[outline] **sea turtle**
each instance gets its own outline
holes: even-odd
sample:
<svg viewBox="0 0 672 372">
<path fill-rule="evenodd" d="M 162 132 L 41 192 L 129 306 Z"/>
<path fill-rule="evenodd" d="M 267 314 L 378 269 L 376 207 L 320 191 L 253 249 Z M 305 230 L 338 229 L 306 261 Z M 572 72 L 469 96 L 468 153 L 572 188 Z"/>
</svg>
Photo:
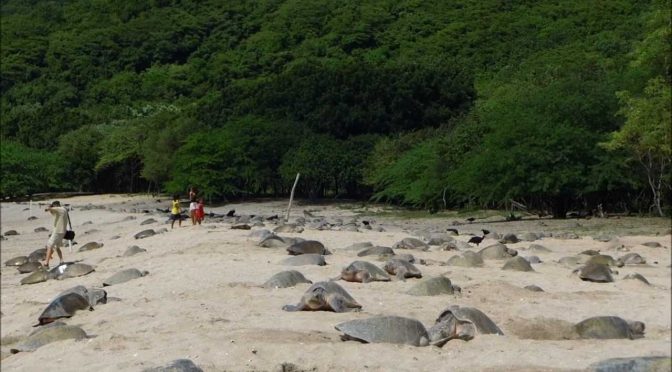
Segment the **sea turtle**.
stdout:
<svg viewBox="0 0 672 372">
<path fill-rule="evenodd" d="M 529 262 L 522 257 L 518 256 L 507 260 L 502 269 L 503 270 L 521 271 L 525 272 L 534 271 Z"/>
<path fill-rule="evenodd" d="M 523 257 L 531 264 L 538 264 L 542 263 L 541 259 L 537 256 L 526 256 L 528 257 Z"/>
<path fill-rule="evenodd" d="M 312 281 L 306 279 L 303 274 L 295 270 L 289 270 L 280 272 L 274 275 L 263 284 L 262 287 L 267 288 L 283 288 L 292 287 L 300 283 L 307 283 L 312 284 Z"/>
<path fill-rule="evenodd" d="M 384 270 L 391 275 L 395 275 L 398 279 L 403 280 L 406 278 L 421 278 L 422 276 L 421 271 L 411 263 L 407 261 L 396 258 L 388 260 L 384 266 Z"/>
<path fill-rule="evenodd" d="M 450 279 L 442 276 L 438 276 L 421 280 L 406 292 L 408 294 L 418 296 L 434 296 L 444 294 L 448 294 L 461 293 L 461 288 L 451 283 Z"/>
<path fill-rule="evenodd" d="M 553 235 L 555 236 L 553 237 L 560 239 L 566 239 L 568 240 L 579 239 L 579 237 L 576 233 L 570 232 L 561 232 Z"/>
<path fill-rule="evenodd" d="M 156 234 L 156 232 L 152 229 L 146 229 L 135 234 L 134 237 L 136 239 L 141 239 L 145 238 L 150 237 Z"/>
<path fill-rule="evenodd" d="M 277 233 L 283 232 L 286 233 L 300 233 L 304 231 L 304 228 L 295 224 L 285 224 L 275 228 L 273 231 Z"/>
<path fill-rule="evenodd" d="M 67 262 L 69 263 L 64 263 L 50 270 L 49 273 L 50 277 L 58 280 L 82 276 L 90 273 L 94 271 L 94 268 L 90 265 L 79 263 Z"/>
<path fill-rule="evenodd" d="M 366 283 L 374 281 L 390 281 L 390 278 L 385 271 L 370 263 L 365 261 L 354 261 L 343 269 L 339 277 L 335 278 L 335 280 L 341 279 L 350 282 L 357 282 Z"/>
<path fill-rule="evenodd" d="M 523 288 L 534 292 L 544 292 L 542 288 L 536 285 L 528 285 Z"/>
<path fill-rule="evenodd" d="M 537 253 L 547 253 L 552 252 L 551 250 L 541 245 L 537 244 L 531 244 L 528 248 L 529 251 Z"/>
<path fill-rule="evenodd" d="M 77 340 L 86 338 L 88 334 L 79 327 L 67 325 L 59 322 L 45 327 L 41 327 L 32 333 L 22 342 L 15 348 L 10 350 L 11 353 L 15 353 L 27 351 L 33 351 L 40 347 L 49 343 L 67 339 L 75 339 Z"/>
<path fill-rule="evenodd" d="M 102 248 L 104 244 L 103 243 L 93 242 L 89 242 L 80 247 L 78 251 L 81 252 L 83 252 L 97 249 Z"/>
<path fill-rule="evenodd" d="M 393 249 L 389 247 L 379 246 L 375 246 L 373 247 L 367 248 L 359 252 L 358 252 L 357 256 L 361 257 L 365 256 L 374 255 L 395 255 L 395 253 Z"/>
<path fill-rule="evenodd" d="M 641 244 L 644 246 L 646 246 L 652 248 L 659 248 L 663 246 L 658 242 L 646 242 Z"/>
<path fill-rule="evenodd" d="M 20 234 L 15 230 L 9 230 L 4 233 L 4 236 L 15 236 Z"/>
<path fill-rule="evenodd" d="M 425 251 L 429 249 L 429 245 L 418 239 L 409 237 L 403 239 L 392 246 L 393 249 L 407 249 L 420 250 Z"/>
<path fill-rule="evenodd" d="M 294 266 L 310 265 L 314 265 L 323 266 L 327 264 L 323 256 L 319 254 L 304 254 L 302 255 L 294 256 L 286 258 L 280 262 L 281 265 Z"/>
<path fill-rule="evenodd" d="M 456 255 L 452 257 L 447 261 L 447 265 L 451 266 L 472 267 L 479 267 L 483 266 L 484 262 L 480 255 L 474 252 L 470 251 L 466 251 L 461 255 Z"/>
<path fill-rule="evenodd" d="M 5 262 L 5 266 L 20 266 L 28 262 L 28 257 L 26 256 L 20 256 L 12 258 L 6 261 Z"/>
<path fill-rule="evenodd" d="M 284 240 L 284 238 L 274 234 L 273 234 L 262 238 L 258 244 L 258 246 L 266 248 L 285 247 L 289 244 Z"/>
<path fill-rule="evenodd" d="M 581 255 L 595 256 L 600 254 L 600 252 L 599 250 L 587 249 L 589 250 L 585 250 L 579 253 Z"/>
<path fill-rule="evenodd" d="M 28 259 L 28 261 L 33 262 L 38 262 L 46 260 L 46 248 L 39 248 L 29 254 Z"/>
<path fill-rule="evenodd" d="M 115 274 L 103 281 L 102 286 L 109 286 L 119 284 L 148 275 L 150 273 L 147 271 L 141 271 L 134 268 L 123 270 Z"/>
<path fill-rule="evenodd" d="M 44 266 L 39 262 L 27 262 L 17 268 L 18 272 L 21 273 L 31 273 Z"/>
<path fill-rule="evenodd" d="M 365 319 L 357 319 L 341 323 L 335 326 L 335 329 L 344 333 L 340 338 L 344 341 L 352 340 L 367 343 L 384 343 L 403 344 L 415 346 L 427 346 L 429 343 L 429 337 L 426 329 L 422 323 L 417 320 L 398 316 L 378 316 Z"/>
<path fill-rule="evenodd" d="M 629 322 L 619 317 L 613 316 L 599 316 L 586 319 L 576 324 L 575 328 L 580 337 L 586 339 L 615 339 L 624 338 L 635 339 L 644 337 L 645 323 L 638 321 Z"/>
<path fill-rule="evenodd" d="M 516 235 L 512 233 L 508 233 L 504 235 L 502 239 L 499 240 L 500 243 L 505 244 L 512 244 L 517 243 L 520 241 Z"/>
<path fill-rule="evenodd" d="M 596 372 L 668 372 L 672 370 L 672 359 L 668 356 L 645 356 L 641 357 L 615 358 L 606 359 L 590 365 L 590 370 Z"/>
<path fill-rule="evenodd" d="M 283 306 L 283 310 L 288 311 L 329 311 L 340 312 L 357 311 L 363 307 L 347 293 L 341 286 L 334 282 L 330 281 L 326 282 L 318 282 L 312 285 L 305 293 L 297 305 L 287 305 Z"/>
<path fill-rule="evenodd" d="M 58 319 L 67 317 L 68 318 L 73 316 L 77 310 L 93 310 L 93 308 L 86 297 L 79 293 L 75 292 L 70 292 L 58 296 L 48 305 L 38 318 L 38 325 L 42 325 L 51 323 Z"/>
<path fill-rule="evenodd" d="M 475 308 L 453 305 L 442 311 L 432 327 L 427 330 L 430 337 L 430 342 L 435 345 L 440 347 L 448 341 L 452 339 L 461 339 L 467 341 L 473 339 L 476 334 L 494 334 L 503 335 L 503 333 L 489 317 L 479 310 Z"/>
<path fill-rule="evenodd" d="M 628 265 L 646 264 L 646 260 L 640 255 L 637 253 L 629 253 L 617 259 L 622 263 Z"/>
<path fill-rule="evenodd" d="M 50 279 L 49 271 L 45 270 L 47 269 L 43 267 L 35 271 L 29 275 L 23 278 L 20 282 L 21 285 L 28 284 L 33 284 L 43 282 L 49 279 Z"/>
<path fill-rule="evenodd" d="M 230 229 L 239 230 L 251 230 L 251 226 L 248 224 L 233 224 L 235 225 L 231 225 Z"/>
<path fill-rule="evenodd" d="M 454 242 L 455 240 L 453 237 L 445 233 L 432 233 L 426 237 L 427 243 L 427 245 L 434 246 L 439 246 L 446 243 Z"/>
<path fill-rule="evenodd" d="M 203 370 L 199 367 L 192 361 L 188 359 L 178 359 L 171 362 L 164 366 L 149 368 L 144 369 L 142 372 L 203 372 Z"/>
<path fill-rule="evenodd" d="M 638 280 L 648 285 L 650 285 L 650 283 L 645 277 L 638 273 L 632 273 L 634 274 L 629 274 L 624 277 L 623 279 L 627 279 L 629 280 L 631 279 Z"/>
<path fill-rule="evenodd" d="M 140 225 L 145 225 L 152 224 L 157 222 L 158 221 L 153 218 L 149 218 L 145 220 L 140 223 Z"/>
<path fill-rule="evenodd" d="M 286 249 L 290 255 L 315 254 L 326 255 L 332 254 L 324 246 L 321 242 L 313 240 L 306 240 L 293 244 Z"/>
<path fill-rule="evenodd" d="M 578 273 L 579 276 L 582 280 L 587 281 L 602 283 L 613 282 L 612 272 L 610 268 L 606 265 L 598 264 L 588 264 L 578 269 L 574 270 L 574 273 Z"/>
<path fill-rule="evenodd" d="M 618 260 L 615 260 L 612 256 L 600 254 L 596 254 L 598 255 L 592 255 L 586 262 L 586 264 L 598 264 L 612 266 L 616 266 L 620 267 L 623 266 L 623 262 Z"/>
<path fill-rule="evenodd" d="M 498 243 L 481 249 L 478 253 L 483 259 L 506 259 L 514 257 L 519 253 L 515 250 L 511 249 L 500 243 Z"/>
<path fill-rule="evenodd" d="M 541 238 L 538 235 L 532 232 L 529 232 L 522 234 L 520 240 L 530 242 L 538 240 Z"/>
<path fill-rule="evenodd" d="M 558 262 L 559 263 L 566 267 L 572 268 L 578 265 L 582 262 L 581 258 L 574 256 L 567 256 L 559 259 Z"/>
<path fill-rule="evenodd" d="M 363 249 L 374 247 L 374 245 L 370 242 L 362 242 L 358 243 L 355 243 L 347 247 L 341 249 L 344 250 L 354 250 L 359 251 Z"/>
<path fill-rule="evenodd" d="M 47 228 L 43 227 L 38 227 L 34 229 L 34 232 L 39 233 L 44 232 L 48 232 L 49 230 Z"/>
<path fill-rule="evenodd" d="M 135 245 L 131 246 L 123 253 L 123 256 L 132 256 L 139 253 L 146 252 L 146 249 L 143 249 Z"/>
</svg>

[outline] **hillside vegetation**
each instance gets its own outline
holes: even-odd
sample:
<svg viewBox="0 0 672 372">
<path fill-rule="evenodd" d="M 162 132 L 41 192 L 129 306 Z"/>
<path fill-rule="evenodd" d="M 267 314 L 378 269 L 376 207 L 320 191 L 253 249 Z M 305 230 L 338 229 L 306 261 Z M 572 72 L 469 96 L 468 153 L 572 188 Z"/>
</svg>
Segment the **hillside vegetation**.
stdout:
<svg viewBox="0 0 672 372">
<path fill-rule="evenodd" d="M 601 203 L 606 210 L 669 213 L 671 144 L 670 89 L 672 82 L 669 2 L 661 0 L 547 0 L 535 1 L 465 0 L 356 0 L 144 1 L 86 0 L 42 1 L 10 0 L 1 2 L 1 193 L 4 197 L 57 189 L 108 192 L 166 191 L 183 193 L 194 184 L 210 199 L 287 194 L 297 172 L 302 173 L 297 192 L 304 196 L 366 198 L 431 209 L 507 205 L 513 200 L 560 217 L 570 208 L 592 209 Z"/>
</svg>

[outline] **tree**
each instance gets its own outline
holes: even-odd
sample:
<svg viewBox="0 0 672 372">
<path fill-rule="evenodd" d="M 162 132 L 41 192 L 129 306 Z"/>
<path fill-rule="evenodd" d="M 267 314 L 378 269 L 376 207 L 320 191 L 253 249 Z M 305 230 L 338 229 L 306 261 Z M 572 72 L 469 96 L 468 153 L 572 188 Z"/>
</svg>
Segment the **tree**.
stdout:
<svg viewBox="0 0 672 372">
<path fill-rule="evenodd" d="M 67 183 L 72 187 L 80 191 L 92 188 L 96 174 L 95 168 L 99 154 L 102 135 L 95 127 L 89 126 L 85 126 L 61 136 L 59 139 L 58 153 L 66 165 L 64 171 Z"/>
<path fill-rule="evenodd" d="M 619 113 L 625 117 L 626 121 L 621 129 L 613 133 L 610 141 L 604 145 L 610 149 L 626 148 L 644 169 L 653 198 L 653 207 L 660 216 L 664 215 L 661 203 L 664 189 L 670 190 L 670 178 L 669 171 L 672 160 L 672 113 L 670 107 L 672 100 L 669 82 L 665 81 L 661 76 L 650 80 L 641 97 L 633 97 L 628 91 L 623 91 L 618 94 L 623 106 Z"/>
</svg>

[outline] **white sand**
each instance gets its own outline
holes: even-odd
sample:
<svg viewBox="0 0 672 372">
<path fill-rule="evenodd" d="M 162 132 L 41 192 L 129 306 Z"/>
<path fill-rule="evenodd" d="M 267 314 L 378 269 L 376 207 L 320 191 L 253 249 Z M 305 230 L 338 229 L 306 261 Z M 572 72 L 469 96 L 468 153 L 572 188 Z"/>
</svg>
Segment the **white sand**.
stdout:
<svg viewBox="0 0 672 372">
<path fill-rule="evenodd" d="M 328 266 L 285 267 L 277 263 L 288 256 L 283 248 L 260 248 L 248 236 L 250 231 L 230 230 L 227 223 L 208 223 L 195 227 L 188 221 L 171 231 L 165 215 L 154 212 L 156 207 L 169 208 L 170 200 L 157 204 L 145 196 L 85 196 L 61 201 L 77 207 L 89 204 L 106 205 L 109 209 L 74 210 L 71 214 L 79 243 L 71 254 L 65 247 L 65 261 L 80 260 L 97 268 L 87 276 L 20 286 L 21 274 L 13 267 L 1 266 L 1 291 L 3 371 L 81 370 L 94 371 L 138 371 L 180 358 L 189 358 L 206 371 L 272 370 L 285 361 L 304 369 L 322 371 L 571 370 L 584 369 L 594 362 L 615 357 L 671 355 L 671 314 L 670 235 L 619 236 L 620 243 L 645 257 L 649 265 L 622 267 L 613 284 L 583 282 L 554 260 L 589 249 L 598 249 L 617 258 L 625 254 L 609 248 L 614 244 L 596 241 L 582 232 L 579 240 L 543 239 L 535 242 L 552 250 L 551 254 L 519 251 L 522 256 L 537 254 L 544 262 L 534 266 L 536 273 L 524 273 L 499 270 L 505 261 L 487 261 L 484 268 L 417 265 L 425 277 L 445 275 L 462 288 L 462 295 L 416 297 L 404 294 L 417 280 L 365 283 L 338 282 L 364 307 L 360 313 L 282 312 L 282 305 L 297 303 L 309 285 L 274 290 L 256 287 L 277 272 L 296 268 L 309 279 L 316 282 L 337 276 L 345 265 L 356 259 L 356 251 L 338 250 L 356 242 L 390 246 L 423 226 L 449 227 L 453 218 L 405 221 L 373 217 L 387 232 L 316 231 L 308 229 L 300 234 L 279 234 L 319 240 L 335 253 L 327 258 Z M 454 304 L 479 308 L 498 324 L 506 336 L 480 335 L 468 342 L 452 340 L 442 348 L 342 342 L 334 326 L 340 322 L 378 315 L 396 315 L 417 318 L 429 328 L 442 309 Z M 146 277 L 106 288 L 108 296 L 122 299 L 97 306 L 95 311 L 80 311 L 65 323 L 80 326 L 93 337 L 82 341 L 67 340 L 48 344 L 35 351 L 6 356 L 11 337 L 28 335 L 42 310 L 58 293 L 76 285 L 100 286 L 103 280 L 126 267 L 150 271 Z M 646 337 L 636 340 L 586 340 L 540 341 L 521 339 L 512 333 L 513 326 L 527 319 L 546 317 L 575 322 L 597 315 L 613 315 L 646 323 Z M 27 204 L 2 203 L 2 232 L 13 229 L 21 234 L 1 241 L 1 262 L 43 247 L 49 234 L 32 232 L 39 225 L 51 229 L 52 219 L 43 207 L 32 206 L 37 220 L 28 221 Z M 560 231 L 574 221 L 546 221 L 542 227 L 537 220 L 512 224 L 487 224 L 458 226 L 463 241 L 483 227 L 501 232 Z M 646 231 L 668 231 L 669 220 L 595 220 L 579 222 L 585 227 L 591 224 L 613 230 L 638 228 L 645 221 L 653 221 L 658 226 L 644 226 Z M 214 210 L 221 214 L 234 207 L 238 214 L 284 215 L 285 201 L 229 205 Z M 302 205 L 294 207 L 294 219 L 308 208 L 318 215 L 348 219 L 354 215 L 353 209 Z M 444 262 L 456 252 L 397 251 Z M 132 236 L 143 229 L 167 227 L 169 232 L 137 241 Z M 78 253 L 77 248 L 90 241 L 104 242 L 104 248 Z M 653 286 L 621 278 L 634 271 L 645 276 Z M 132 244 L 148 250 L 132 257 L 119 257 Z M 521 288 L 534 283 L 546 291 L 538 294 Z M 640 243 L 658 241 L 665 248 L 647 248 Z M 140 227 L 140 222 L 151 216 L 160 222 Z M 529 247 L 529 241 L 507 245 L 516 249 Z M 150 215 L 129 212 L 133 208 L 152 210 Z M 136 220 L 118 222 L 132 214 Z M 367 260 L 383 265 L 370 256 Z"/>
</svg>

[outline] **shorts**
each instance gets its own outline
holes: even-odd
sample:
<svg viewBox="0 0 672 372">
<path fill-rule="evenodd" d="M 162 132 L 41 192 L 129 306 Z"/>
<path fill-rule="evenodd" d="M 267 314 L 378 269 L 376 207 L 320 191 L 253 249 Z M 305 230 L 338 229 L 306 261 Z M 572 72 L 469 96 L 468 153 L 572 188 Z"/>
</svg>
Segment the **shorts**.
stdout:
<svg viewBox="0 0 672 372">
<path fill-rule="evenodd" d="M 170 220 L 174 220 L 173 221 L 177 220 L 179 221 L 181 219 L 181 215 L 179 214 L 171 214 L 170 216 Z"/>
<path fill-rule="evenodd" d="M 52 233 L 52 234 L 49 239 L 47 245 L 49 247 L 59 247 L 63 245 L 63 239 L 65 235 L 65 233 Z"/>
</svg>

